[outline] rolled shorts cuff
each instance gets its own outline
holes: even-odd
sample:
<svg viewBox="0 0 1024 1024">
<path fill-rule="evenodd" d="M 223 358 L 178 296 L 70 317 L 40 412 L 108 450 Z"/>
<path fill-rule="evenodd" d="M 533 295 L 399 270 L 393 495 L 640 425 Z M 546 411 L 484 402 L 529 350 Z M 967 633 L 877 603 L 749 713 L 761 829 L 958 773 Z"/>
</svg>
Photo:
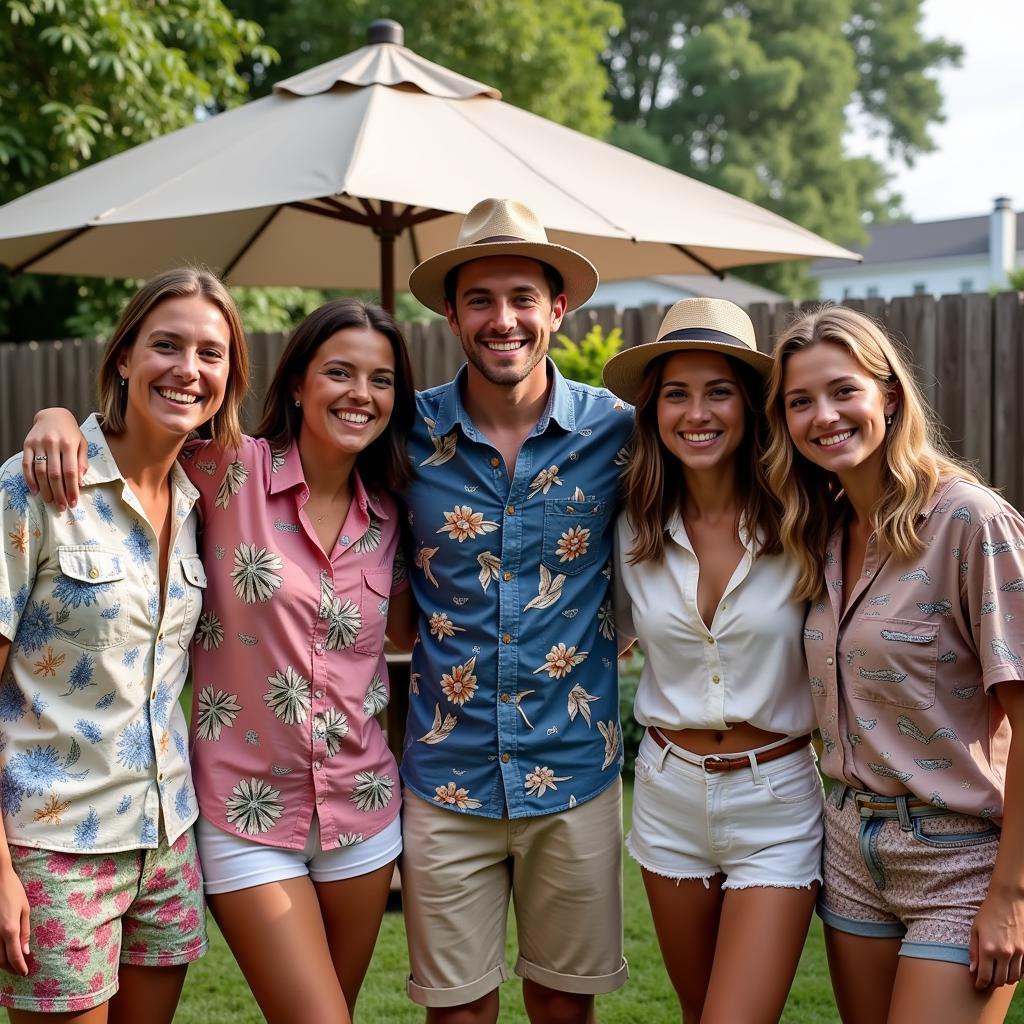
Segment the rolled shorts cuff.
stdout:
<svg viewBox="0 0 1024 1024">
<path fill-rule="evenodd" d="M 132 952 L 123 948 L 119 963 L 133 966 L 155 967 L 180 966 L 192 963 L 206 954 L 209 949 L 209 941 L 205 940 L 200 944 L 184 949 L 177 953 L 163 953 L 159 952 L 149 953 Z"/>
<path fill-rule="evenodd" d="M 95 1008 L 110 1000 L 118 991 L 119 986 L 117 980 L 96 991 L 75 995 L 49 998 L 26 994 L 7 992 L 0 993 L 0 1008 L 50 1014 L 75 1012 L 82 1013 Z"/>
<path fill-rule="evenodd" d="M 969 968 L 970 962 L 970 948 L 962 945 L 922 941 L 904 941 L 899 951 L 899 955 L 911 958 L 933 960 L 958 964 Z"/>
<path fill-rule="evenodd" d="M 520 956 L 515 966 L 516 974 L 553 990 L 575 994 L 594 995 L 606 994 L 614 991 L 623 986 L 629 978 L 628 962 L 623 958 L 618 969 L 610 974 L 585 976 L 562 974 L 539 966 Z"/>
<path fill-rule="evenodd" d="M 824 906 L 819 899 L 816 909 L 817 914 L 824 924 L 838 931 L 863 937 L 880 938 L 902 938 L 906 933 L 906 927 L 899 921 L 874 921 L 848 918 L 838 914 Z"/>
<path fill-rule="evenodd" d="M 426 1007 L 444 1008 L 463 1005 L 477 1000 L 500 986 L 509 976 L 505 965 L 500 963 L 478 979 L 465 985 L 447 988 L 430 988 L 417 984 L 410 975 L 407 979 L 407 994 L 413 1002 Z"/>
</svg>

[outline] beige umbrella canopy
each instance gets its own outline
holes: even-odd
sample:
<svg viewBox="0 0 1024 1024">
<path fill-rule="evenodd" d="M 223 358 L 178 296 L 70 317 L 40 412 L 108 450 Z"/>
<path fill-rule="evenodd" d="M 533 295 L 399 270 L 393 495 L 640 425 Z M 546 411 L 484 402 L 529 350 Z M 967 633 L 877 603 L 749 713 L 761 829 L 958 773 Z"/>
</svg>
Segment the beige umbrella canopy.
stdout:
<svg viewBox="0 0 1024 1024">
<path fill-rule="evenodd" d="M 142 278 L 184 261 L 198 261 L 218 270 L 232 284 L 380 289 L 383 304 L 393 309 L 394 289 L 421 259 L 454 245 L 461 216 L 486 195 L 521 199 L 538 213 L 553 240 L 586 253 L 606 280 L 661 274 L 718 273 L 733 266 L 802 258 L 859 257 L 755 205 L 505 103 L 497 90 L 427 61 L 402 45 L 402 28 L 392 21 L 372 24 L 368 46 L 274 85 L 273 94 L 146 143 L 45 186 L 0 208 L 0 263 L 17 272 Z"/>
</svg>

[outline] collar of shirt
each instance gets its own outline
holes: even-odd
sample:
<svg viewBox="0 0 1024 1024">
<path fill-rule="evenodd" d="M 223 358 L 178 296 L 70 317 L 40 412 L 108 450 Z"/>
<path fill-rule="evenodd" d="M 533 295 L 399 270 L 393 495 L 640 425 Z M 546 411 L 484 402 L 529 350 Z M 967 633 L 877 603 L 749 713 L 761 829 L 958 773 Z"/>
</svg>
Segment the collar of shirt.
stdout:
<svg viewBox="0 0 1024 1024">
<path fill-rule="evenodd" d="M 665 527 L 665 532 L 680 546 L 696 557 L 686 529 L 685 524 L 680 513 L 676 511 L 670 517 Z M 745 517 L 741 517 L 738 527 L 738 536 L 741 544 L 745 551 L 745 560 L 751 563 L 756 554 L 755 547 L 755 537 L 751 535 L 748 529 Z"/>
<path fill-rule="evenodd" d="M 528 436 L 539 436 L 545 432 L 552 421 L 568 433 L 575 429 L 575 410 L 571 395 L 570 386 L 550 357 L 546 357 L 548 377 L 551 384 L 547 403 L 543 412 Z M 461 397 L 468 375 L 468 364 L 464 364 L 453 379 L 440 403 L 431 434 L 435 437 L 443 437 L 459 425 L 466 436 L 474 440 L 480 440 L 479 432 L 465 408 Z"/>
<path fill-rule="evenodd" d="M 127 487 L 127 483 L 121 474 L 99 422 L 97 414 L 93 413 L 79 426 L 86 441 L 89 464 L 82 480 L 82 487 L 88 487 L 118 481 Z M 189 510 L 199 498 L 199 492 L 189 480 L 177 459 L 172 466 L 170 476 L 173 487 L 188 503 Z"/>
<path fill-rule="evenodd" d="M 293 442 L 284 454 L 282 464 L 278 470 L 269 474 L 267 490 L 271 496 L 293 488 L 301 488 L 304 496 L 308 498 L 308 489 L 297 445 Z M 365 516 L 370 510 L 380 520 L 388 520 L 389 516 L 381 502 L 379 493 L 367 491 L 356 468 L 353 472 L 353 500 Z"/>
</svg>

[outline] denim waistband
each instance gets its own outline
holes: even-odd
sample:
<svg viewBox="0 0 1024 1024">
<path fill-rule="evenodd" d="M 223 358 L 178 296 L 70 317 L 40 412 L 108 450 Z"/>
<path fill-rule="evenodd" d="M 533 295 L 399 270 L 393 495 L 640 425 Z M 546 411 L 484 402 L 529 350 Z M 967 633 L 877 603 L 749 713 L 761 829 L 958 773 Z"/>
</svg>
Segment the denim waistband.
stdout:
<svg viewBox="0 0 1024 1024">
<path fill-rule="evenodd" d="M 904 829 L 909 829 L 914 818 L 933 816 L 949 813 L 948 809 L 936 806 L 912 794 L 888 796 L 854 788 L 844 783 L 834 782 L 828 798 L 838 809 L 842 808 L 848 799 L 852 802 L 862 819 L 877 818 L 894 818 L 899 820 Z"/>
</svg>

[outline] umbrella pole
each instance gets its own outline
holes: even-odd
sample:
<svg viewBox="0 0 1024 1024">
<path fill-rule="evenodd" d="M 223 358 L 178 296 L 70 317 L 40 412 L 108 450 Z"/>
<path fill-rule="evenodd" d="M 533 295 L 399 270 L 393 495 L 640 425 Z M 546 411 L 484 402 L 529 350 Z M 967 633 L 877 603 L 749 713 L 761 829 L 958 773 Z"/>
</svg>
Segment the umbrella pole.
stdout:
<svg viewBox="0 0 1024 1024">
<path fill-rule="evenodd" d="M 395 233 L 387 230 L 383 230 L 379 233 L 380 243 L 380 294 L 381 306 L 389 313 L 394 315 L 395 305 L 394 258 Z"/>
</svg>

